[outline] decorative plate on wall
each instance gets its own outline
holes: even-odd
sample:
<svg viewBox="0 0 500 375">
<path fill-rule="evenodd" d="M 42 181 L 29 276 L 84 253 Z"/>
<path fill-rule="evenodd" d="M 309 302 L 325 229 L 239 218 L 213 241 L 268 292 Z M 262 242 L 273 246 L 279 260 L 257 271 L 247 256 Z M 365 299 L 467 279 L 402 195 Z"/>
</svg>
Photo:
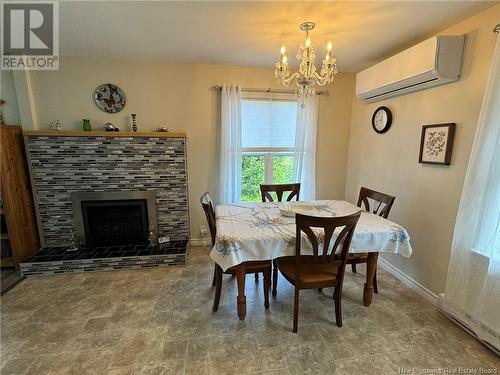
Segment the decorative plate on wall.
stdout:
<svg viewBox="0 0 500 375">
<path fill-rule="evenodd" d="M 104 111 L 110 113 L 115 113 L 119 112 L 124 108 L 126 101 L 125 94 L 122 89 L 113 84 L 107 83 L 101 85 L 96 88 L 94 96 L 95 101 L 98 107 Z"/>
</svg>

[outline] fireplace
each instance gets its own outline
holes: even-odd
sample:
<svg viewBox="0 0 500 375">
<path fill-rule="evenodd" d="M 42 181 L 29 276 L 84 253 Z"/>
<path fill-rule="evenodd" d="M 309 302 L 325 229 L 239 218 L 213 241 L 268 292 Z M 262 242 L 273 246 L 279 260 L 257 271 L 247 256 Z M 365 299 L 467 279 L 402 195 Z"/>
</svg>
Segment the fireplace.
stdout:
<svg viewBox="0 0 500 375">
<path fill-rule="evenodd" d="M 81 204 L 84 224 L 86 243 L 88 246 L 95 245 L 117 245 L 144 244 L 148 243 L 148 229 L 147 206 L 145 200 L 103 200 L 101 201 L 83 201 Z"/>
<path fill-rule="evenodd" d="M 154 191 L 122 191 L 118 192 L 98 192 L 72 193 L 72 201 L 75 224 L 75 239 L 77 244 L 89 246 L 139 245 L 157 242 L 156 200 Z"/>
<path fill-rule="evenodd" d="M 187 144 L 185 134 L 169 132 L 157 133 L 115 133 L 28 131 L 24 134 L 42 248 L 30 259 L 19 265 L 23 276 L 128 269 L 141 269 L 185 264 L 188 249 L 189 227 L 187 163 Z M 110 241 L 118 244 L 108 245 L 91 245 Z M 146 236 L 148 244 L 142 243 Z"/>
</svg>

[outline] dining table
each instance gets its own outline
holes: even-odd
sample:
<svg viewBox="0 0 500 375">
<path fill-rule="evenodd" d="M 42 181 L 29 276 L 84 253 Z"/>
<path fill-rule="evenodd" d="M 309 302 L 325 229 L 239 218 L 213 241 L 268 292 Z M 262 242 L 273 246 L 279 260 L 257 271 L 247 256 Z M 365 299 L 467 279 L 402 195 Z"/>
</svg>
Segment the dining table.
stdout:
<svg viewBox="0 0 500 375">
<path fill-rule="evenodd" d="M 276 202 L 256 202 L 252 203 L 224 204 L 216 206 L 216 242 L 209 255 L 224 271 L 230 268 L 234 268 L 238 285 L 237 306 L 239 320 L 245 319 L 246 313 L 245 280 L 245 262 L 271 260 L 284 256 L 290 256 L 295 255 L 296 232 L 295 217 L 284 215 L 282 203 Z M 368 257 L 363 295 L 363 304 L 368 307 L 371 303 L 373 292 L 373 279 L 376 271 L 379 252 L 396 253 L 406 257 L 411 257 L 412 250 L 407 230 L 400 225 L 375 214 L 363 210 L 359 207 L 346 201 L 340 200 L 316 200 L 314 201 L 286 202 L 287 205 L 300 204 L 302 208 L 307 207 L 307 216 L 337 217 L 348 215 L 362 211 L 351 242 L 349 253 L 368 253 Z M 301 238 L 301 254 L 312 254 L 312 246 L 304 234 Z M 317 235 L 321 245 L 321 233 L 318 228 Z"/>
</svg>

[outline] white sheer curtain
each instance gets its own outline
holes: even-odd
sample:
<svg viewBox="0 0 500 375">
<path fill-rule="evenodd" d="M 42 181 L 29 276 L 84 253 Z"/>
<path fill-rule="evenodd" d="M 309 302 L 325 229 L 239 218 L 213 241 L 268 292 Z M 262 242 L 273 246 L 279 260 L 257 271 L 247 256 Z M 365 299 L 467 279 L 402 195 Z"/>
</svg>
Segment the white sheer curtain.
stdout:
<svg viewBox="0 0 500 375">
<path fill-rule="evenodd" d="M 315 200 L 316 160 L 316 145 L 317 129 L 319 100 L 317 95 L 313 94 L 304 99 L 302 103 L 298 101 L 295 146 L 294 169 L 294 181 L 301 183 L 300 196 L 300 200 Z"/>
<path fill-rule="evenodd" d="M 489 79 L 479 119 L 465 180 L 455 227 L 444 298 L 441 302 L 444 310 L 465 324 L 476 333 L 478 337 L 500 350 L 500 178 L 500 38 L 496 46 Z"/>
<path fill-rule="evenodd" d="M 241 133 L 241 87 L 237 85 L 223 85 L 221 91 L 221 116 L 220 159 L 220 182 L 219 186 L 220 198 L 220 203 L 239 203 L 241 192 L 241 167 L 242 159 L 241 144 L 242 140 Z"/>
</svg>

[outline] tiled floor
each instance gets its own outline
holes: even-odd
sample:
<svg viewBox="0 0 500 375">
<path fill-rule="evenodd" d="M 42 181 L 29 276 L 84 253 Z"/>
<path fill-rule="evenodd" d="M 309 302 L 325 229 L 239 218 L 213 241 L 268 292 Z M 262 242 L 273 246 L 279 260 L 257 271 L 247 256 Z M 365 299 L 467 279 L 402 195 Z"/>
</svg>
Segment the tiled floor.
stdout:
<svg viewBox="0 0 500 375">
<path fill-rule="evenodd" d="M 401 368 L 470 367 L 492 367 L 500 365 L 499 358 L 449 321 L 428 303 L 383 271 L 379 272 L 379 292 L 369 309 L 361 305 L 364 270 L 361 266 L 357 275 L 347 271 L 344 290 L 343 305 L 344 327 L 336 328 L 331 290 L 301 292 L 299 334 L 292 334 L 292 289 L 281 277 L 276 300 L 272 298 L 270 309 L 265 311 L 263 305 L 262 280 L 256 285 L 251 274 L 247 278 L 247 319 L 243 322 L 238 321 L 235 307 L 236 281 L 225 275 L 220 310 L 212 314 L 213 290 L 211 283 L 213 264 L 208 257 L 208 248 L 192 248 L 187 266 L 158 269 L 76 274 L 27 279 L 1 298 L 1 346 L 2 374 L 233 374 L 237 373 L 300 374 L 399 374 Z"/>
</svg>

